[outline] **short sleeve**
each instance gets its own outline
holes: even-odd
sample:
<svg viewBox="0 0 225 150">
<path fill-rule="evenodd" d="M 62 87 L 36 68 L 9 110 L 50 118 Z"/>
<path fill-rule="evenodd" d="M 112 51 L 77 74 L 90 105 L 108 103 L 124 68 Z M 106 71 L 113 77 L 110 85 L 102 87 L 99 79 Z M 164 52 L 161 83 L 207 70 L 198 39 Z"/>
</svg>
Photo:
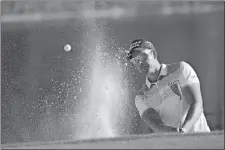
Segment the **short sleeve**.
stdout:
<svg viewBox="0 0 225 150">
<path fill-rule="evenodd" d="M 189 85 L 195 83 L 200 83 L 200 82 L 197 75 L 195 71 L 189 64 L 185 62 L 181 62 L 180 66 L 181 68 L 181 76 L 183 80 L 185 85 Z"/>
<path fill-rule="evenodd" d="M 148 109 L 149 109 L 149 106 L 143 101 L 144 97 L 143 95 L 137 95 L 135 99 L 135 103 L 136 107 L 139 112 L 139 114 L 141 117 L 143 113 Z"/>
</svg>

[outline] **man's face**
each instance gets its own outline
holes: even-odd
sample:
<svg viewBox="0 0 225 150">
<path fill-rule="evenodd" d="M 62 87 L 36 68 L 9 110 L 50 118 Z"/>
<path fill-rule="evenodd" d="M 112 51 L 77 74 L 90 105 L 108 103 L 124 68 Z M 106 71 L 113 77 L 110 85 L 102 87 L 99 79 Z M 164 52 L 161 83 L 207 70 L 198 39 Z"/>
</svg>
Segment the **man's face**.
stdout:
<svg viewBox="0 0 225 150">
<path fill-rule="evenodd" d="M 153 60 L 155 59 L 153 55 L 152 50 L 146 49 L 135 49 L 135 50 L 132 54 L 133 58 L 131 60 L 132 64 L 133 63 L 140 73 L 147 73 L 151 67 L 152 65 Z"/>
</svg>

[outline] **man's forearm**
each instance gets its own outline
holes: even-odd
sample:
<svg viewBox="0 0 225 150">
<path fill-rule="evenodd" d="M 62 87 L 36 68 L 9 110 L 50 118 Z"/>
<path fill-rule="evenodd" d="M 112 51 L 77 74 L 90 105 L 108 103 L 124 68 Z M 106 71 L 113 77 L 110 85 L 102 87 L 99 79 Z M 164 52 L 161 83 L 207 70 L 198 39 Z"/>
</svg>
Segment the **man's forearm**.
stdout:
<svg viewBox="0 0 225 150">
<path fill-rule="evenodd" d="M 187 116 L 182 126 L 182 128 L 184 128 L 188 132 L 190 129 L 191 128 L 194 126 L 200 117 L 203 111 L 202 103 L 195 103 L 191 105 L 189 111 L 188 110 Z"/>
<path fill-rule="evenodd" d="M 155 132 L 176 132 L 177 131 L 176 128 L 163 125 L 164 124 L 157 125 L 155 124 L 154 126 L 154 120 L 144 119 L 146 120 L 144 120 L 151 129 Z"/>
<path fill-rule="evenodd" d="M 152 109 L 150 109 L 146 111 L 141 115 L 143 116 L 141 116 L 145 123 L 155 132 L 175 132 L 176 130 L 176 128 L 167 126 L 165 126 L 161 120 L 157 115 L 155 111 Z"/>
<path fill-rule="evenodd" d="M 192 95 L 192 101 L 190 101 L 190 107 L 187 114 L 186 118 L 182 126 L 186 131 L 187 132 L 194 126 L 200 117 L 203 112 L 203 105 L 201 92 L 200 85 L 199 83 L 191 83 L 193 84 L 188 84 L 185 89 L 186 90 L 188 94 Z"/>
</svg>

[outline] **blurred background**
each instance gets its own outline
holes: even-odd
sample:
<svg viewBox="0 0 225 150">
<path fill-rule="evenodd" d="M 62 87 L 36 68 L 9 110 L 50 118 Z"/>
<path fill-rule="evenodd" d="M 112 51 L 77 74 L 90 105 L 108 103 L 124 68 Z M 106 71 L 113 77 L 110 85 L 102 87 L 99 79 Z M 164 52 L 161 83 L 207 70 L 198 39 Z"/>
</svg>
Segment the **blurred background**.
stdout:
<svg viewBox="0 0 225 150">
<path fill-rule="evenodd" d="M 124 60 L 124 52 L 128 47 L 131 41 L 137 38 L 144 38 L 152 42 L 158 52 L 160 60 L 164 63 L 170 63 L 185 61 L 192 65 L 200 78 L 203 97 L 205 114 L 211 130 L 224 130 L 224 1 L 218 1 L 133 1 L 75 1 L 69 0 L 43 1 L 1 1 L 1 124 L 1 143 L 15 143 L 41 141 L 63 140 L 112 137 L 135 134 L 147 134 L 151 132 L 140 118 L 134 104 L 134 97 L 145 82 L 145 78 L 137 72 L 132 65 Z M 71 45 L 71 51 L 64 51 L 65 44 Z"/>
</svg>

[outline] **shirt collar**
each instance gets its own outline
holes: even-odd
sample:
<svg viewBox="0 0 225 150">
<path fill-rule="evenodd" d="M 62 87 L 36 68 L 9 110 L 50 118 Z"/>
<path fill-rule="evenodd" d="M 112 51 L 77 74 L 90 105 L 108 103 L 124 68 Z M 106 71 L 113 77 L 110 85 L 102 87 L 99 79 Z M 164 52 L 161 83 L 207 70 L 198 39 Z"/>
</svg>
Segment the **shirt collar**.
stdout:
<svg viewBox="0 0 225 150">
<path fill-rule="evenodd" d="M 167 75 L 167 65 L 165 64 L 161 64 L 162 66 L 162 70 L 161 68 L 160 75 L 158 76 L 162 76 Z M 152 83 L 148 80 L 148 79 L 146 76 L 146 84 L 148 87 L 149 89 Z"/>
</svg>

